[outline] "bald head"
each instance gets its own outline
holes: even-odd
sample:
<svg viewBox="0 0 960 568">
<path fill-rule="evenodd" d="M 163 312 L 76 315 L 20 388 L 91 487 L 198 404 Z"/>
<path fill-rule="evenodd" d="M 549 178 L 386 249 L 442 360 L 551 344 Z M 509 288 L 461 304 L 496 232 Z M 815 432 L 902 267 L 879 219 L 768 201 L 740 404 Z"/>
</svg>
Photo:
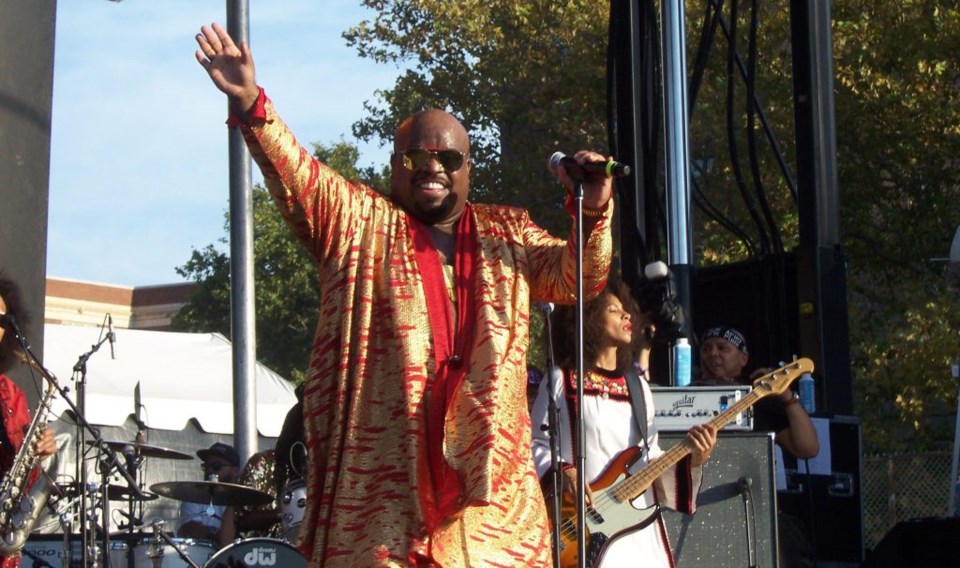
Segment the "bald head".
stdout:
<svg viewBox="0 0 960 568">
<path fill-rule="evenodd" d="M 433 225 L 454 223 L 461 215 L 469 194 L 469 172 L 471 168 L 469 157 L 470 146 L 468 133 L 458 119 L 449 113 L 436 109 L 428 109 L 409 117 L 398 127 L 394 141 L 394 151 L 391 163 L 391 191 L 393 200 L 415 217 L 424 222 Z M 404 163 L 404 153 L 412 149 L 427 150 L 434 153 L 451 149 L 463 155 L 463 164 L 457 169 L 445 167 L 435 153 L 423 165 Z"/>
</svg>

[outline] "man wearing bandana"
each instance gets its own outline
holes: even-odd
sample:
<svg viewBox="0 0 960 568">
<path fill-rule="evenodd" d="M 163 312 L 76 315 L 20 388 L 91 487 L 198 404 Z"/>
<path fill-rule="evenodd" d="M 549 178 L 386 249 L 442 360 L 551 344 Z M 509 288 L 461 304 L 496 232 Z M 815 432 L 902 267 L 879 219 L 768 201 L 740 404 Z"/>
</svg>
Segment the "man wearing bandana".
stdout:
<svg viewBox="0 0 960 568">
<path fill-rule="evenodd" d="M 787 453 L 799 459 L 808 459 L 816 456 L 819 451 L 819 443 L 815 429 L 810 418 L 800 403 L 796 393 L 787 388 L 783 393 L 762 398 L 754 406 L 754 431 L 774 431 L 777 444 Z M 701 378 L 694 385 L 751 384 L 753 379 L 769 371 L 769 369 L 758 369 L 751 377 L 744 376 L 743 371 L 749 360 L 749 351 L 745 336 L 736 329 L 725 326 L 716 326 L 709 329 L 703 334 L 700 345 L 701 365 Z M 788 568 L 814 566 L 814 556 L 809 539 L 809 528 L 799 519 L 785 512 L 779 512 L 780 550 L 780 565 Z"/>
<path fill-rule="evenodd" d="M 779 395 L 765 397 L 754 406 L 754 430 L 775 432 L 777 443 L 790 454 L 801 459 L 813 458 L 819 451 L 819 445 L 815 429 L 808 415 L 800 404 L 796 393 L 788 389 Z M 763 369 L 754 373 L 755 377 L 743 376 L 743 370 L 749 362 L 749 352 L 745 336 L 736 329 L 725 326 L 716 326 L 707 330 L 702 336 L 700 349 L 701 361 L 701 379 L 694 384 L 701 385 L 722 385 L 727 384 L 750 385 L 753 378 L 764 373 Z"/>
</svg>

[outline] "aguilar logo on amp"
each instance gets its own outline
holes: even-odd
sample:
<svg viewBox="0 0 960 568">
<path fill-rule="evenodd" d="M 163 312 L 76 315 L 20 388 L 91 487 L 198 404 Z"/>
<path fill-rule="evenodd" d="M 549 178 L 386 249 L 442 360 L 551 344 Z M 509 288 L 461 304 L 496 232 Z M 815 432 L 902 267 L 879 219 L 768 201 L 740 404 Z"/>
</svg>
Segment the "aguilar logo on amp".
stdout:
<svg viewBox="0 0 960 568">
<path fill-rule="evenodd" d="M 686 407 L 690 408 L 694 407 L 695 397 L 687 395 L 684 395 L 683 397 L 675 401 L 672 406 L 674 411 L 677 411 L 678 409 Z"/>
<path fill-rule="evenodd" d="M 246 566 L 273 566 L 276 564 L 277 556 L 277 550 L 272 547 L 257 547 L 252 549 L 244 555 L 243 559 Z"/>
</svg>

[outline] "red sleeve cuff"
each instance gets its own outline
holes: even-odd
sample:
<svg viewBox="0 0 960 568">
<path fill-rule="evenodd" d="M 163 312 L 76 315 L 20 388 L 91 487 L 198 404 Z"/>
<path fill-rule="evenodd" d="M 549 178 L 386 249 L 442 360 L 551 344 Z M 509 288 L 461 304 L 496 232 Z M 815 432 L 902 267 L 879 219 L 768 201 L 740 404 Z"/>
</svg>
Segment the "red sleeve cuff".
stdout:
<svg viewBox="0 0 960 568">
<path fill-rule="evenodd" d="M 266 99 L 264 89 L 260 86 L 258 96 L 252 107 L 243 116 L 230 112 L 226 123 L 229 128 L 237 128 L 249 124 L 254 120 L 264 120 L 266 117 L 265 105 Z"/>
</svg>

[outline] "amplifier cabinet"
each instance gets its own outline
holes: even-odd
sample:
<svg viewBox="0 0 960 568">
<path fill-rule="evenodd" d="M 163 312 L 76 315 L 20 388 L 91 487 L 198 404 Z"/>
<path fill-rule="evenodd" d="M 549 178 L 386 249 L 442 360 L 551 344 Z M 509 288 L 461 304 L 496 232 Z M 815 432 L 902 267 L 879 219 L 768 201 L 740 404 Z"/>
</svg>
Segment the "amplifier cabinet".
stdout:
<svg viewBox="0 0 960 568">
<path fill-rule="evenodd" d="M 698 498 L 698 512 L 694 515 L 685 515 L 664 509 L 664 517 L 678 566 L 710 568 L 744 566 L 777 567 L 777 513 L 774 469 L 775 464 L 773 435 L 766 433 L 721 431 L 718 436 L 718 443 L 710 459 L 703 467 L 703 483 Z M 684 438 L 683 434 L 670 432 L 660 434 L 660 446 L 666 449 Z"/>
</svg>

